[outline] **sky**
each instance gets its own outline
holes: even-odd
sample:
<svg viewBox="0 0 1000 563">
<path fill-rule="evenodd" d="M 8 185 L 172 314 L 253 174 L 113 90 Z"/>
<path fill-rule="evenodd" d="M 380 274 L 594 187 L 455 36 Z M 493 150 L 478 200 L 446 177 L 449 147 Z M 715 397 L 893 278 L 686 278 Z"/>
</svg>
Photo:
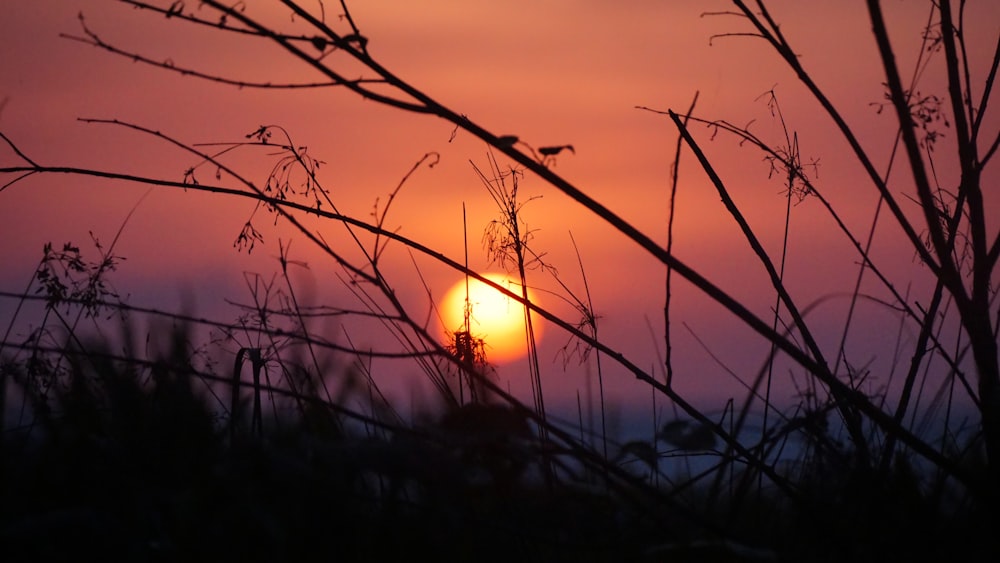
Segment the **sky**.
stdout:
<svg viewBox="0 0 1000 563">
<path fill-rule="evenodd" d="M 695 116 L 747 126 L 768 142 L 783 144 L 784 132 L 765 95 L 772 90 L 817 184 L 859 239 L 870 227 L 878 197 L 827 116 L 762 39 L 744 36 L 748 26 L 725 1 L 428 1 L 347 2 L 375 60 L 431 97 L 496 134 L 514 135 L 534 147 L 572 144 L 549 167 L 662 244 L 666 244 L 671 168 L 678 132 L 666 116 L 636 107 L 684 112 L 698 93 Z M 83 36 L 80 15 L 90 30 L 114 45 L 183 67 L 248 81 L 297 82 L 318 80 L 310 69 L 267 41 L 223 34 L 104 0 L 6 0 L 0 20 L 0 131 L 39 164 L 79 166 L 180 180 L 192 158 L 157 139 L 113 125 L 81 123 L 78 118 L 117 119 L 145 126 L 189 143 L 239 142 L 262 125 L 279 125 L 323 164 L 320 177 L 339 211 L 368 221 L 422 156 L 434 152 L 435 167 L 421 166 L 403 184 L 384 219 L 386 227 L 462 262 L 467 243 L 471 268 L 495 272 L 482 246 L 482 234 L 499 212 L 473 168 L 489 169 L 488 146 L 442 120 L 368 102 L 343 88 L 288 90 L 238 88 L 150 67 L 64 36 Z M 106 246 L 118 236 L 114 253 L 127 258 L 111 280 L 131 302 L 231 321 L 238 314 L 228 302 L 250 303 L 256 278 L 268 283 L 278 271 L 279 243 L 290 246 L 294 282 L 307 302 L 357 308 L 339 269 L 300 234 L 260 212 L 253 216 L 265 242 L 250 253 L 234 250 L 233 241 L 254 210 L 251 203 L 230 197 L 81 177 L 49 175 L 29 178 L 0 191 L 0 290 L 18 293 L 28 286 L 46 242 L 74 242 L 93 253 L 90 232 Z M 580 297 L 589 290 L 601 337 L 637 365 L 663 378 L 665 269 L 650 255 L 538 178 L 525 174 L 518 185 L 522 218 L 551 271 L 530 270 L 528 281 L 545 305 L 574 324 L 578 319 L 559 281 Z M 890 112 L 878 113 L 884 80 L 863 2 L 766 2 L 805 67 L 845 116 L 880 169 L 886 169 L 896 129 Z M 675 278 L 671 332 L 676 389 L 709 412 L 746 393 L 738 379 L 749 382 L 767 356 L 767 344 L 684 281 Z M 687 150 L 681 160 L 672 251 L 766 320 L 774 305 L 774 290 L 706 176 Z M 786 282 L 831 354 L 837 348 L 859 259 L 814 197 L 791 207 Z M 698 124 L 691 129 L 774 260 L 781 256 L 787 199 L 760 152 Z M 885 384 L 897 341 L 912 342 L 914 327 L 901 326 L 896 312 L 871 300 L 862 303 L 847 344 L 852 363 L 871 367 L 874 385 Z M 418 317 L 434 317 L 429 305 L 462 276 L 399 245 L 388 245 L 381 266 L 398 296 Z M 572 405 L 593 386 L 597 360 L 562 362 L 568 336 L 547 326 L 540 350 L 543 384 L 561 404 Z M 880 222 L 872 254 L 900 287 L 926 302 L 930 281 L 893 224 Z M 911 75 L 929 10 L 926 2 L 892 0 L 884 3 L 899 66 Z M 976 70 L 986 68 L 1000 28 L 1000 4 L 974 1 L 968 8 L 968 49 Z M 650 410 L 650 390 L 606 358 L 601 363 L 610 399 L 623 414 Z M 392 339 L 365 323 L 321 327 L 362 347 L 392 347 Z M 246 1 L 247 12 L 290 31 L 302 28 L 278 2 Z M 262 184 L 276 157 L 248 150 L 226 157 Z M 523 395 L 527 387 L 523 359 L 498 365 L 499 382 Z M 341 226 L 309 221 L 309 225 L 357 259 Z M 955 185 L 946 128 L 937 171 L 943 185 Z M 944 96 L 939 65 L 932 64 L 918 89 Z M 791 400 L 796 392 L 788 365 L 779 391 Z M 0 320 L 6 327 L 17 301 L 1 299 Z M 862 288 L 878 300 L 888 293 L 868 278 Z M 0 149 L 0 167 L 20 163 L 7 147 Z M 909 189 L 904 167 L 896 166 L 896 190 Z M 340 3 L 327 1 L 326 20 L 335 21 Z M 39 322 L 21 313 L 17 322 Z"/>
</svg>

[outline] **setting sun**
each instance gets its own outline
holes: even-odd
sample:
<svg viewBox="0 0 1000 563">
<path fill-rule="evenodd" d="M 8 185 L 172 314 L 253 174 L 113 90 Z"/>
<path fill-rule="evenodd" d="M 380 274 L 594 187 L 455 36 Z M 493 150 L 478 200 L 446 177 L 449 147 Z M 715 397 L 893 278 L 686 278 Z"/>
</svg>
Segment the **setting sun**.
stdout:
<svg viewBox="0 0 1000 563">
<path fill-rule="evenodd" d="M 473 278 L 468 279 L 468 295 L 471 308 L 470 331 L 472 335 L 485 341 L 487 358 L 490 362 L 503 362 L 516 359 L 526 354 L 525 323 L 523 306 L 494 288 Z M 466 280 L 463 278 L 454 284 L 441 301 L 441 313 L 447 329 L 450 333 L 460 330 L 464 323 L 464 311 L 466 300 Z M 505 275 L 496 273 L 483 276 L 519 294 L 522 286 Z M 533 327 L 536 339 L 541 338 L 541 324 L 533 315 Z M 534 292 L 529 289 L 528 296 L 533 303 L 537 303 L 537 298 Z"/>
</svg>

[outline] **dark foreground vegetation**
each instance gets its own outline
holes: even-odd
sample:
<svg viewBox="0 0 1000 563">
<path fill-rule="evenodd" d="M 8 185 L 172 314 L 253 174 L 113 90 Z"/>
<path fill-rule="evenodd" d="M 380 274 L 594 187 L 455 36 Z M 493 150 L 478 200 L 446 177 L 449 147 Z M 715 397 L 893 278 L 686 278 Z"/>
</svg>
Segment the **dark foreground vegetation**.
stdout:
<svg viewBox="0 0 1000 563">
<path fill-rule="evenodd" d="M 319 390 L 292 392 L 262 382 L 246 384 L 233 404 L 231 376 L 194 369 L 186 331 L 174 330 L 163 353 L 152 361 L 123 358 L 101 344 L 48 352 L 36 350 L 29 360 L 2 364 L 10 406 L 21 410 L 22 425 L 4 429 L 0 461 L 0 540 L 6 561 L 42 561 L 87 559 L 149 561 L 779 561 L 987 560 L 994 551 L 994 509 L 957 494 L 943 478 L 927 480 L 900 456 L 884 473 L 863 472 L 847 449 L 830 449 L 822 433 L 811 434 L 817 442 L 783 470 L 795 496 L 756 486 L 757 471 L 730 470 L 722 487 L 703 476 L 673 476 L 672 484 L 651 485 L 648 471 L 622 471 L 624 458 L 606 462 L 538 438 L 528 411 L 497 403 L 472 403 L 431 413 L 413 425 L 366 417 L 344 407 L 359 397 L 344 392 L 335 404 L 321 398 Z M 635 443 L 619 448 L 643 456 Z"/>
</svg>

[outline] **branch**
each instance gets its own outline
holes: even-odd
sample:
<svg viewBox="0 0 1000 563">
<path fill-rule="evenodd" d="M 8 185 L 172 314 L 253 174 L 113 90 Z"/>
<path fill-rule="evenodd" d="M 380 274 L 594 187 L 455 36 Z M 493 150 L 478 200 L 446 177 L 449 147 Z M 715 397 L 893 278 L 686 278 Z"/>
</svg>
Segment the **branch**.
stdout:
<svg viewBox="0 0 1000 563">
<path fill-rule="evenodd" d="M 832 374 L 819 346 L 805 322 L 795 303 L 785 288 L 781 277 L 741 212 L 733 201 L 719 176 L 703 152 L 691 136 L 687 128 L 677 114 L 671 112 L 670 116 L 684 140 L 694 154 L 716 188 L 726 208 L 736 221 L 752 249 L 766 270 L 773 286 L 792 317 L 793 325 L 797 327 L 815 361 L 816 367 L 821 370 L 815 373 L 821 381 L 839 381 Z M 829 388 L 838 402 L 838 409 L 844 417 L 848 431 L 857 447 L 863 465 L 868 465 L 867 441 L 863 433 L 857 414 L 850 410 L 851 403 L 838 386 Z"/>
<path fill-rule="evenodd" d="M 862 245 L 850 230 L 830 202 L 808 177 L 799 176 L 804 185 L 804 192 L 816 197 L 857 252 L 862 264 L 874 274 L 895 299 L 900 310 L 919 325 L 924 322 L 925 314 L 919 314 L 899 292 L 878 266 L 873 261 Z M 745 128 L 741 128 L 724 121 L 711 121 L 691 116 L 685 115 L 687 119 L 723 130 L 740 138 L 741 142 L 749 142 L 770 157 L 789 165 L 781 154 Z M 932 334 L 931 338 L 935 349 L 953 371 L 961 371 L 956 361 L 937 338 Z M 669 115 L 670 111 L 657 110 L 642 106 L 636 108 L 663 115 Z"/>
<path fill-rule="evenodd" d="M 0 137 L 15 153 L 18 156 L 26 162 L 34 166 L 38 166 L 38 164 L 22 152 L 1 130 L 0 132 Z"/>
<path fill-rule="evenodd" d="M 969 227 L 972 240 L 973 258 L 973 280 L 971 297 L 974 302 L 983 305 L 987 302 L 990 269 L 984 268 L 987 255 L 986 229 L 983 196 L 980 183 L 980 175 L 975 141 L 970 132 L 959 68 L 958 55 L 956 51 L 955 36 L 956 30 L 951 16 L 950 0 L 943 0 L 938 4 L 941 15 L 942 39 L 945 49 L 949 96 L 956 128 L 961 176 L 959 192 L 967 194 Z M 945 240 L 944 248 L 950 248 Z"/>
<path fill-rule="evenodd" d="M 995 81 L 998 69 L 1000 66 L 1000 34 L 998 34 L 997 45 L 994 51 L 993 58 L 985 84 L 984 89 L 979 106 L 979 110 L 974 121 L 972 131 L 972 136 L 974 140 L 978 139 L 978 134 L 985 115 Z M 985 157 L 981 164 L 985 164 Z M 997 147 L 994 143 L 993 150 Z"/>
<path fill-rule="evenodd" d="M 122 56 L 148 65 L 178 73 L 183 76 L 192 76 L 214 82 L 245 88 L 292 89 L 303 89 L 345 85 L 348 82 L 357 84 L 366 83 L 383 83 L 382 79 L 363 78 L 352 80 L 335 80 L 328 82 L 298 83 L 288 83 L 254 82 L 228 78 L 203 72 L 189 68 L 177 66 L 171 59 L 159 61 L 137 53 L 119 48 L 104 41 L 95 33 L 87 27 L 81 14 L 80 20 L 83 30 L 87 37 L 83 37 L 62 33 L 58 36 L 64 38 L 94 46 L 114 54 Z"/>
<path fill-rule="evenodd" d="M 984 167 L 989 160 L 991 160 L 994 155 L 1000 147 L 1000 134 L 998 134 L 991 144 L 989 148 L 985 151 L 984 155 L 980 161 L 980 165 Z"/>
<path fill-rule="evenodd" d="M 393 107 L 416 113 L 434 113 L 430 109 L 424 106 L 377 93 L 364 87 L 360 84 L 346 79 L 317 59 L 308 55 L 296 46 L 289 38 L 274 31 L 253 19 L 215 0 L 203 0 L 203 4 L 207 5 L 226 15 L 233 17 L 257 32 L 263 37 L 269 38 L 283 47 L 297 58 L 303 61 L 334 81 L 345 86 L 365 98 Z M 294 4 L 283 0 L 290 7 L 330 38 L 333 43 L 383 77 L 385 81 L 396 87 L 400 81 L 376 64 L 365 52 L 357 50 L 352 42 L 346 40 L 327 26 Z"/>
<path fill-rule="evenodd" d="M 907 154 L 920 203 L 935 252 L 940 263 L 935 272 L 945 283 L 961 308 L 966 309 L 969 298 L 940 227 L 938 212 L 913 126 L 906 94 L 903 89 L 892 48 L 889 42 L 888 33 L 878 0 L 867 0 L 873 30 L 884 68 L 892 104 L 897 114 L 902 138 Z M 923 244 L 916 244 L 917 248 L 923 249 Z"/>
<path fill-rule="evenodd" d="M 182 9 L 176 9 L 172 6 L 166 8 L 138 0 L 117 0 L 120 2 L 132 6 L 137 9 L 150 11 L 164 15 L 167 18 L 174 18 L 203 26 L 239 34 L 261 37 L 259 32 L 249 28 L 233 26 L 228 24 L 228 18 L 225 14 L 216 22 L 211 21 L 194 16 L 192 12 L 185 14 Z"/>
<path fill-rule="evenodd" d="M 833 120 L 844 138 L 848 143 L 874 185 L 885 201 L 900 227 L 921 259 L 936 275 L 940 267 L 926 248 L 913 226 L 903 212 L 897 200 L 881 177 L 850 127 L 834 106 L 804 68 L 789 45 L 779 34 L 773 33 L 750 9 L 743 0 L 733 0 L 745 15 L 776 50 Z M 768 15 L 768 21 L 773 23 L 773 19 Z M 757 4 L 763 8 L 762 3 Z"/>
</svg>

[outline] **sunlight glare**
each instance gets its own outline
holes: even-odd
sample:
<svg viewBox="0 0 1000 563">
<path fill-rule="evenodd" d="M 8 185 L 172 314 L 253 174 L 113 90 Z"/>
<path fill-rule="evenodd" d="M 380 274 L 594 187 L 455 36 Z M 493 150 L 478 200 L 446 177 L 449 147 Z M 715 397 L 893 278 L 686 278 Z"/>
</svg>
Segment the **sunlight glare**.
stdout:
<svg viewBox="0 0 1000 563">
<path fill-rule="evenodd" d="M 527 353 L 526 344 L 524 310 L 521 304 L 477 279 L 469 278 L 468 283 L 469 302 L 471 306 L 471 335 L 485 340 L 487 360 L 496 363 L 508 362 L 522 357 Z M 466 299 L 466 281 L 463 277 L 450 288 L 441 301 L 440 310 L 448 332 L 453 334 L 464 326 L 464 310 Z M 507 288 L 514 293 L 520 293 L 521 286 L 502 273 L 483 274 L 488 279 Z M 541 323 L 534 314 L 532 320 L 536 341 L 541 339 Z M 529 289 L 528 296 L 533 303 L 538 303 L 536 293 Z"/>
</svg>

